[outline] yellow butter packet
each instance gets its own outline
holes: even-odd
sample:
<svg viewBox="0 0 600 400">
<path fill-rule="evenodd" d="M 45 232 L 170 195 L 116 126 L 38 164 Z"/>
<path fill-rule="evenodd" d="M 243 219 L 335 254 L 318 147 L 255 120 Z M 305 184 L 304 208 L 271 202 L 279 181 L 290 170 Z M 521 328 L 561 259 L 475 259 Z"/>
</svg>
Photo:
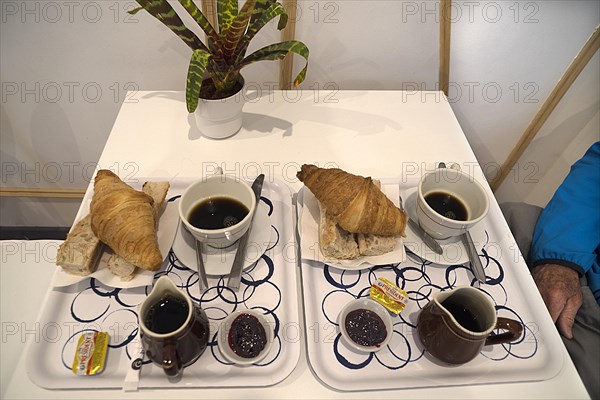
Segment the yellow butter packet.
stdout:
<svg viewBox="0 0 600 400">
<path fill-rule="evenodd" d="M 102 372 L 105 366 L 106 356 L 108 347 L 109 337 L 108 333 L 104 332 L 84 332 L 79 339 L 76 349 L 72 369 L 73 373 L 77 375 L 94 375 Z"/>
<path fill-rule="evenodd" d="M 408 294 L 403 290 L 384 278 L 380 278 L 372 284 L 370 291 L 370 297 L 385 307 L 390 311 L 398 315 L 405 307 L 408 301 Z"/>
</svg>

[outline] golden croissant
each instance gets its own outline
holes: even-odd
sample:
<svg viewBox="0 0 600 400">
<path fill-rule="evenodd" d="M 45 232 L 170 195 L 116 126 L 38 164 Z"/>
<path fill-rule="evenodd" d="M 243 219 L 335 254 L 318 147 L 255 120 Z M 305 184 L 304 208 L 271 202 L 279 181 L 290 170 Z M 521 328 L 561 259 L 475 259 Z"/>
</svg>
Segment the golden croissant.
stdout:
<svg viewBox="0 0 600 400">
<path fill-rule="evenodd" d="M 348 232 L 370 234 L 385 236 L 403 236 L 407 220 L 406 214 L 395 206 L 373 182 L 371 178 L 354 175 L 337 168 L 326 169 L 317 167 L 306 163 L 297 174 L 298 178 L 306 185 L 325 208 L 338 225 Z"/>
<path fill-rule="evenodd" d="M 90 207 L 92 231 L 99 239 L 106 244 L 117 254 L 132 264 L 146 270 L 154 271 L 160 268 L 163 260 L 158 246 L 153 199 L 145 193 L 135 190 L 120 180 L 118 176 L 107 170 L 100 170 L 96 175 L 92 200 Z"/>
</svg>

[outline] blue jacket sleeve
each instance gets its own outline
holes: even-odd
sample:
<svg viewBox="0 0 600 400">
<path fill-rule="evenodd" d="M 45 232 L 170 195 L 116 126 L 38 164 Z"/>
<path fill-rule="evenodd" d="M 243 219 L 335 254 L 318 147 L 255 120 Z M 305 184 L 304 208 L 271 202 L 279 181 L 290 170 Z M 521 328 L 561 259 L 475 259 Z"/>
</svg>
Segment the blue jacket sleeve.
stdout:
<svg viewBox="0 0 600 400">
<path fill-rule="evenodd" d="M 535 227 L 531 250 L 531 260 L 533 266 L 552 263 L 571 267 L 582 275 L 590 269 L 596 260 L 596 252 L 600 242 L 600 142 L 595 142 L 582 158 L 573 165 L 570 172 L 556 192 L 542 213 Z"/>
</svg>

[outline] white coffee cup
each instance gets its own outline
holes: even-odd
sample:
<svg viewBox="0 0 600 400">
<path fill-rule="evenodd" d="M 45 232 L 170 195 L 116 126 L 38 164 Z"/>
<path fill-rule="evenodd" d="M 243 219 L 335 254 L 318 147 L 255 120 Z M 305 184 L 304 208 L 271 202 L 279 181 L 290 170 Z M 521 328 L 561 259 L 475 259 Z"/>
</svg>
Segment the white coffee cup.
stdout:
<svg viewBox="0 0 600 400">
<path fill-rule="evenodd" d="M 425 174 L 421 179 L 418 186 L 417 207 L 417 216 L 420 226 L 435 239 L 445 239 L 463 234 L 486 216 L 489 208 L 489 200 L 486 192 L 482 185 L 471 176 L 459 170 L 447 168 L 439 168 L 432 172 Z M 444 215 L 440 213 L 440 207 L 437 212 L 427 201 L 435 193 L 441 193 L 449 195 L 461 204 L 466 212 L 465 220 L 452 218 L 451 210 Z"/>
<path fill-rule="evenodd" d="M 215 248 L 223 248 L 228 247 L 235 243 L 250 227 L 252 216 L 257 205 L 256 197 L 250 185 L 233 176 L 219 174 L 207 177 L 193 183 L 185 190 L 179 202 L 179 215 L 181 220 L 190 233 L 199 241 Z M 233 225 L 215 229 L 205 229 L 192 225 L 189 220 L 190 214 L 195 207 L 201 203 L 220 197 L 224 197 L 236 200 L 244 205 L 249 211 L 243 219 Z"/>
</svg>

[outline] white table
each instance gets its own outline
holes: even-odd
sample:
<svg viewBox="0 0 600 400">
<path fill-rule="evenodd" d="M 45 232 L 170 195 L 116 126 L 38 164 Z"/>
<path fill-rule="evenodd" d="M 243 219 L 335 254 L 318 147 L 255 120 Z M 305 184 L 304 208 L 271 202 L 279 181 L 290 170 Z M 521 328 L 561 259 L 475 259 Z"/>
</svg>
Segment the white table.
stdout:
<svg viewBox="0 0 600 400">
<path fill-rule="evenodd" d="M 251 95 L 244 109 L 244 126 L 238 134 L 226 140 L 211 140 L 201 136 L 186 111 L 183 92 L 140 92 L 132 96 L 139 102 L 123 104 L 99 162 L 99 167 L 112 169 L 125 179 L 196 177 L 209 173 L 219 166 L 227 173 L 251 179 L 261 172 L 284 181 L 296 192 L 301 186 L 294 175 L 302 163 L 315 163 L 321 166 L 337 166 L 361 175 L 400 179 L 417 176 L 438 161 L 456 161 L 483 182 L 484 178 L 473 153 L 445 97 L 439 92 L 361 91 L 311 91 L 285 92 L 276 91 Z M 337 392 L 323 385 L 311 370 L 306 355 L 306 344 L 302 343 L 302 353 L 297 367 L 283 382 L 267 388 L 147 390 L 131 393 L 101 390 L 79 391 L 51 391 L 39 388 L 28 379 L 24 358 L 29 343 L 35 339 L 34 322 L 53 270 L 52 262 L 28 253 L 33 242 L 4 242 L 2 258 L 2 398 L 195 398 L 511 398 L 588 398 L 587 393 L 565 349 L 564 365 L 557 377 L 540 382 L 463 386 L 383 391 L 368 395 L 364 392 Z M 490 190 L 491 205 L 490 214 L 509 231 Z M 8 254 L 7 247 L 20 249 L 14 254 Z M 544 307 L 540 297 L 537 306 Z M 24 280 L 25 275 L 36 279 Z M 527 268 L 521 259 L 520 267 Z"/>
</svg>

